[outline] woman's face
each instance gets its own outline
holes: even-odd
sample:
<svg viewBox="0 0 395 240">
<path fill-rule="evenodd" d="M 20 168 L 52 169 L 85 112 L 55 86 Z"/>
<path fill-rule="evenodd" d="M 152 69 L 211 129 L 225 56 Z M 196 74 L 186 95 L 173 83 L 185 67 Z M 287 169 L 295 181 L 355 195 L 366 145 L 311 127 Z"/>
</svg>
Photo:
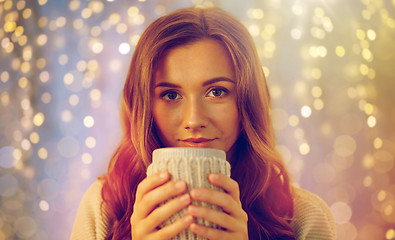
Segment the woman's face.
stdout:
<svg viewBox="0 0 395 240">
<path fill-rule="evenodd" d="M 218 41 L 211 39 L 206 39 L 169 49 L 160 59 L 154 80 L 153 112 L 154 120 L 161 142 L 167 147 L 200 147 L 221 149 L 228 152 L 239 136 L 240 130 L 240 120 L 237 108 L 237 99 L 235 85 L 236 81 L 231 58 L 227 51 Z"/>
</svg>

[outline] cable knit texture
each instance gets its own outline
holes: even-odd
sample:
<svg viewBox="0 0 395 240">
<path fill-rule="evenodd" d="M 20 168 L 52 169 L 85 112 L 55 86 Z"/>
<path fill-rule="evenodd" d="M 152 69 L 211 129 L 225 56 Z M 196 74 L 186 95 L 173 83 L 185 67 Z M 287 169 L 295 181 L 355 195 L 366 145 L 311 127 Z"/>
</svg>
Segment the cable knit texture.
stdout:
<svg viewBox="0 0 395 240">
<path fill-rule="evenodd" d="M 291 226 L 295 233 L 296 239 L 301 240 L 335 240 L 336 238 L 335 224 L 330 210 L 324 201 L 317 196 L 305 190 L 295 188 L 294 192 L 294 204 L 295 208 L 293 220 Z M 95 240 L 104 239 L 111 225 L 105 207 L 101 207 L 102 198 L 101 197 L 101 193 L 102 183 L 98 180 L 93 183 L 82 198 L 72 232 L 71 237 L 72 240 Z"/>
<path fill-rule="evenodd" d="M 173 148 L 162 148 L 154 150 L 152 163 L 147 167 L 147 176 L 161 172 L 169 172 L 171 176 L 171 180 L 181 180 L 187 182 L 187 192 L 194 188 L 205 188 L 214 189 L 218 191 L 222 191 L 224 190 L 211 184 L 208 180 L 208 175 L 211 173 L 220 173 L 230 177 L 230 165 L 228 161 L 226 161 L 226 154 L 224 151 L 216 149 L 196 148 Z M 208 239 L 194 234 L 189 228 L 188 230 L 183 231 L 173 238 L 172 240 L 206 240 Z M 183 209 L 161 224 L 160 227 L 164 227 L 176 221 L 187 214 L 187 210 Z M 222 211 L 222 208 L 211 204 L 199 201 L 192 201 L 194 205 L 209 207 L 218 211 Z M 220 229 L 220 226 L 217 225 L 203 219 L 197 219 L 196 222 L 202 225 L 213 228 Z"/>
</svg>

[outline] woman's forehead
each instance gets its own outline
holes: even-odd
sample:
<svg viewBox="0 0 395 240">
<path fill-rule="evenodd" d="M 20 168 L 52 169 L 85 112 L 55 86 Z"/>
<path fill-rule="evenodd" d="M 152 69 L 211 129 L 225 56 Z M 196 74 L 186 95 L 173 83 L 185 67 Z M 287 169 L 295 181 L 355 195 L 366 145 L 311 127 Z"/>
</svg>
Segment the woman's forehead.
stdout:
<svg viewBox="0 0 395 240">
<path fill-rule="evenodd" d="M 164 81 L 175 80 L 175 81 L 187 78 L 214 79 L 212 78 L 225 77 L 234 80 L 234 69 L 231 57 L 227 50 L 219 41 L 211 39 L 204 39 L 189 44 L 176 47 L 169 50 L 162 55 L 158 63 L 155 75 L 155 81 Z"/>
</svg>

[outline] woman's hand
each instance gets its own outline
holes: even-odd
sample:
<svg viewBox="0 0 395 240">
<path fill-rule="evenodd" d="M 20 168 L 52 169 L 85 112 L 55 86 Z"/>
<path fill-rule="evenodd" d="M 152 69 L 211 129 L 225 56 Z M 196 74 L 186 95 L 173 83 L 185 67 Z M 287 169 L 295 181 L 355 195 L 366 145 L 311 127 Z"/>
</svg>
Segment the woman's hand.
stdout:
<svg viewBox="0 0 395 240">
<path fill-rule="evenodd" d="M 225 175 L 219 174 L 209 174 L 209 180 L 212 184 L 223 188 L 225 192 L 216 191 L 216 190 L 200 188 L 191 190 L 190 194 L 193 200 L 196 200 L 210 203 L 218 206 L 222 208 L 224 212 L 219 212 L 207 207 L 191 205 L 188 208 L 188 212 L 193 216 L 197 218 L 201 218 L 218 225 L 224 228 L 226 230 L 215 229 L 203 226 L 195 223 L 191 224 L 190 229 L 196 234 L 211 240 L 229 239 L 236 240 L 248 240 L 248 226 L 247 228 L 248 215 L 243 211 L 239 196 L 239 190 L 238 183 Z"/>
<path fill-rule="evenodd" d="M 193 221 L 193 217 L 188 214 L 169 225 L 158 230 L 158 226 L 163 222 L 179 211 L 188 206 L 191 202 L 191 197 L 187 194 L 179 195 L 187 191 L 186 183 L 181 181 L 169 181 L 170 176 L 169 173 L 159 173 L 148 177 L 141 182 L 137 187 L 135 203 L 133 209 L 133 213 L 130 220 L 133 240 L 151 239 L 155 240 L 164 239 L 169 239 L 175 236 L 182 231 L 188 228 Z M 177 197 L 158 207 L 157 206 L 170 198 L 177 196 Z"/>
</svg>

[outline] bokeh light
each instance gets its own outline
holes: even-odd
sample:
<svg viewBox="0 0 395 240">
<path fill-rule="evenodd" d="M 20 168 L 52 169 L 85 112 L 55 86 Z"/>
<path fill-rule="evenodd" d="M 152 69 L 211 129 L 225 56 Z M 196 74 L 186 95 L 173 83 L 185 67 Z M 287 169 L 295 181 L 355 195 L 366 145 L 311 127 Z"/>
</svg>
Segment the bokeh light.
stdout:
<svg viewBox="0 0 395 240">
<path fill-rule="evenodd" d="M 395 239 L 395 81 L 395 1 L 371 0 L 339 1 L 304 1 L 256 0 L 236 1 L 202 0 L 176 1 L 160 0 L 52 1 L 0 0 L 0 239 L 69 239 L 72 226 L 79 203 L 84 192 L 95 179 L 106 172 L 108 162 L 122 135 L 119 118 L 122 89 L 133 51 L 144 29 L 155 19 L 178 8 L 194 6 L 218 6 L 236 16 L 247 28 L 253 37 L 269 84 L 272 100 L 272 118 L 277 140 L 276 148 L 282 156 L 294 184 L 317 194 L 327 202 L 335 218 L 338 238 L 350 240 Z"/>
</svg>

